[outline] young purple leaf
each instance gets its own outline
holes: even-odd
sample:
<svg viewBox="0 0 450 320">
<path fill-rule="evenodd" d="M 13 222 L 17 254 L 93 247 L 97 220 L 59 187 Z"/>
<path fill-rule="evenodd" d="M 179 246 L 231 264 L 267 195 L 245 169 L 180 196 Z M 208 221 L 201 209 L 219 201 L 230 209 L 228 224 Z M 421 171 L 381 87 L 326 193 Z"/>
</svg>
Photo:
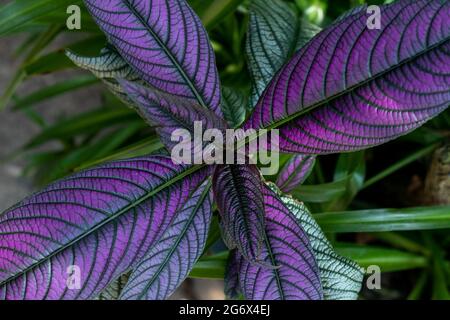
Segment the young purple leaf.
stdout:
<svg viewBox="0 0 450 320">
<path fill-rule="evenodd" d="M 311 244 L 319 269 L 321 282 L 325 300 L 354 300 L 358 298 L 364 274 L 362 270 L 356 263 L 337 254 L 313 217 L 302 203 L 289 196 L 283 195 L 275 185 L 271 184 L 268 187 L 273 190 L 284 204 L 295 217 L 305 232 Z"/>
<path fill-rule="evenodd" d="M 232 250 L 229 255 L 227 263 L 225 275 L 224 280 L 224 292 L 226 296 L 231 299 L 238 299 L 242 292 L 241 292 L 239 276 L 240 269 L 239 268 L 241 261 L 239 260 L 243 259 L 242 255 L 236 250 Z"/>
<path fill-rule="evenodd" d="M 339 20 L 321 32 L 294 56 L 277 74 L 267 88 L 256 106 L 255 111 L 243 127 L 247 128 L 280 128 L 280 151 L 307 154 L 322 154 L 357 150 L 384 143 L 416 128 L 448 107 L 450 100 L 450 22 L 450 2 L 445 0 L 419 1 L 402 0 L 389 5 L 381 6 L 381 29 L 372 29 L 367 26 L 368 16 L 365 10 L 361 10 Z"/>
<path fill-rule="evenodd" d="M 191 191 L 199 187 L 209 174 L 209 170 L 201 170 L 196 172 L 191 168 L 174 165 L 169 157 L 151 156 L 127 160 L 117 161 L 87 170 L 54 183 L 42 191 L 37 193 L 26 199 L 0 216 L 0 299 L 87 299 L 96 297 L 108 284 L 135 266 L 144 256 L 161 238 L 179 212 L 190 199 Z"/>
<path fill-rule="evenodd" d="M 266 87 L 279 69 L 291 58 L 295 51 L 302 47 L 316 34 L 320 31 L 320 28 L 300 18 L 297 12 L 290 7 L 287 3 L 280 0 L 252 0 L 249 10 L 250 18 L 246 44 L 246 51 L 249 62 L 249 70 L 252 77 L 253 86 L 250 104 L 251 108 L 255 107 L 256 103 Z"/>
<path fill-rule="evenodd" d="M 151 249 L 142 260 L 134 269 L 127 284 L 122 292 L 121 299 L 145 300 L 159 300 L 168 298 L 180 284 L 184 281 L 203 252 L 207 237 L 212 214 L 212 202 L 210 188 L 210 183 L 205 182 L 198 189 L 193 191 L 191 196 L 184 204 L 180 211 L 176 213 L 175 219 L 171 225 L 165 232 L 158 244 Z"/>
<path fill-rule="evenodd" d="M 239 264 L 239 273 L 238 277 L 241 291 L 246 299 L 257 300 L 314 300 L 324 298 L 318 268 L 311 245 L 305 232 L 298 222 L 296 218 L 273 191 L 269 187 L 264 187 L 264 194 L 266 222 L 266 234 L 261 257 L 266 264 L 276 266 L 276 268 L 269 268 L 252 264 L 246 260 L 238 257 L 231 257 Z M 238 251 L 233 254 L 240 254 Z"/>
<path fill-rule="evenodd" d="M 97 23 L 106 35 L 110 43 L 117 49 L 119 53 L 141 78 L 153 87 L 165 92 L 193 102 L 214 111 L 217 115 L 221 116 L 220 105 L 220 87 L 214 54 L 207 35 L 199 18 L 184 0 L 173 0 L 169 1 L 161 0 L 146 1 L 126 0 L 84 0 L 85 4 Z"/>
<path fill-rule="evenodd" d="M 288 193 L 304 182 L 309 175 L 314 166 L 316 158 L 312 156 L 298 155 L 294 156 L 288 161 L 279 174 L 276 183 L 277 185 L 283 192 Z"/>
<path fill-rule="evenodd" d="M 161 140 L 166 146 L 170 150 L 177 141 L 172 141 L 172 135 L 175 130 L 184 129 L 188 131 L 194 140 L 194 122 L 201 122 L 203 131 L 210 129 L 216 129 L 223 130 L 227 127 L 226 123 L 212 112 L 203 108 L 189 100 L 176 97 L 159 91 L 150 89 L 136 83 L 123 80 L 118 80 L 121 86 L 127 94 L 129 98 L 133 100 L 143 118 L 148 120 L 150 124 L 155 126 Z"/>
<path fill-rule="evenodd" d="M 113 49 L 109 47 L 103 49 L 98 57 L 86 57 L 80 56 L 67 50 L 66 54 L 71 61 L 79 67 L 92 72 L 95 76 L 103 81 L 110 91 L 126 104 L 135 109 L 137 108 L 133 101 L 129 98 L 124 90 L 117 81 L 116 79 L 123 79 L 143 85 L 145 84 L 134 71 L 118 53 Z"/>
<path fill-rule="evenodd" d="M 264 201 L 262 192 L 263 184 L 258 168 L 253 165 L 217 165 L 214 172 L 213 179 L 213 188 L 215 200 L 220 213 L 222 230 L 227 240 L 227 245 L 232 246 L 230 249 L 237 247 L 242 255 L 252 263 L 260 262 L 261 248 L 265 236 L 264 219 Z"/>
<path fill-rule="evenodd" d="M 361 268 L 354 262 L 340 256 L 334 251 L 331 245 L 312 216 L 303 204 L 289 196 L 283 195 L 275 185 L 271 184 L 266 187 L 268 195 L 273 191 L 278 198 L 295 218 L 297 223 L 305 233 L 310 242 L 319 270 L 320 278 L 323 290 L 324 299 L 331 300 L 352 300 L 357 299 L 363 278 L 363 273 Z M 246 277 L 246 273 L 240 272 L 242 261 L 242 256 L 236 252 L 232 252 L 229 259 L 225 279 L 225 292 L 229 298 L 237 298 L 241 292 L 241 277 Z M 271 225 L 268 221 L 266 225 Z"/>
</svg>

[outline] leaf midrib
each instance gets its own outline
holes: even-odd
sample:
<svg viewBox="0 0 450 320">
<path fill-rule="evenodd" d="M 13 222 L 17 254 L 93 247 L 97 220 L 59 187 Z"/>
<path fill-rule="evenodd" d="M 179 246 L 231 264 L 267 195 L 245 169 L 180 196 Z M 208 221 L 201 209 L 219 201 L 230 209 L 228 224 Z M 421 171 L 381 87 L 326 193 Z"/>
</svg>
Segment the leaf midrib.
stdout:
<svg viewBox="0 0 450 320">
<path fill-rule="evenodd" d="M 269 130 L 275 129 L 294 120 L 299 117 L 308 113 L 327 104 L 331 101 L 334 100 L 368 84 L 369 83 L 378 79 L 386 75 L 420 57 L 427 54 L 432 51 L 450 41 L 450 36 L 445 38 L 439 42 L 412 56 L 395 65 L 372 76 L 367 79 L 347 88 L 344 90 L 312 105 L 296 112 L 282 119 L 273 122 L 269 125 L 263 128 Z"/>
<path fill-rule="evenodd" d="M 32 270 L 44 262 L 49 260 L 60 253 L 73 246 L 87 237 L 93 234 L 100 229 L 136 207 L 158 193 L 167 188 L 186 177 L 201 169 L 205 165 L 195 165 L 182 172 L 151 191 L 145 194 L 134 202 L 123 208 L 119 211 L 94 226 L 86 232 L 81 234 L 63 246 L 57 249 L 50 254 L 40 259 L 28 267 L 0 282 L 0 287 L 5 285 Z"/>
<path fill-rule="evenodd" d="M 153 277 L 149 280 L 145 287 L 139 295 L 137 299 L 140 300 L 146 295 L 148 290 L 159 277 L 159 276 L 166 266 L 170 259 L 178 248 L 180 243 L 186 234 L 188 230 L 195 218 L 195 217 L 206 199 L 211 188 L 212 183 L 210 180 L 205 187 L 205 189 L 202 193 L 200 197 L 198 202 L 190 215 L 185 225 L 179 235 L 176 239 L 169 252 L 165 257 L 163 262 L 159 266 Z M 203 186 L 201 184 L 197 190 Z"/>
<path fill-rule="evenodd" d="M 248 218 L 247 212 L 245 212 L 244 208 L 248 209 L 243 200 L 244 196 L 239 191 L 238 185 L 244 186 L 244 183 L 242 178 L 238 172 L 236 172 L 237 168 L 233 165 L 228 165 L 232 179 L 233 188 L 237 191 L 236 194 L 237 200 L 239 204 L 239 209 L 241 213 L 244 218 L 243 221 L 246 235 L 250 241 L 255 241 L 252 238 L 251 226 L 250 228 Z M 256 248 L 256 252 L 253 252 L 253 249 L 251 247 L 248 249 L 254 253 L 256 258 L 260 255 L 262 243 L 258 243 Z"/>
<path fill-rule="evenodd" d="M 159 36 L 159 35 L 155 33 L 152 29 L 147 23 L 143 16 L 138 12 L 136 10 L 129 2 L 129 0 L 124 0 L 125 7 L 130 10 L 132 14 L 136 16 L 145 28 L 152 36 L 163 50 L 174 65 L 182 77 L 186 82 L 189 88 L 190 88 L 196 99 L 202 107 L 208 108 L 203 98 L 197 89 L 195 85 L 188 76 L 180 64 L 177 59 L 172 53 L 166 46 Z"/>
<path fill-rule="evenodd" d="M 280 300 L 285 300 L 285 296 L 283 288 L 281 276 L 279 272 L 277 267 L 272 270 L 276 283 L 278 291 L 280 295 Z M 264 240 L 266 244 L 269 258 L 271 262 L 272 266 L 277 266 L 277 260 L 273 252 L 271 243 L 269 238 L 266 232 L 264 234 Z"/>
</svg>

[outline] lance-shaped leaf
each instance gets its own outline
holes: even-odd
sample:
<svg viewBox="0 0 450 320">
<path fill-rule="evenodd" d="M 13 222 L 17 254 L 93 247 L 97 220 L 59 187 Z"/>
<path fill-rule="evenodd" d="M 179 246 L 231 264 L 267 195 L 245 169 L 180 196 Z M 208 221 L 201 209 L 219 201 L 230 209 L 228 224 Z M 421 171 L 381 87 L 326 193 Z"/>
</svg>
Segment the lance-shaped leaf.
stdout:
<svg viewBox="0 0 450 320">
<path fill-rule="evenodd" d="M 280 199 L 278 195 L 268 187 L 264 187 L 264 191 L 266 223 L 266 235 L 261 256 L 266 264 L 276 266 L 276 268 L 269 268 L 252 264 L 241 257 L 239 251 L 232 252 L 235 256 L 230 258 L 231 268 L 236 266 L 232 264 L 237 263 L 239 272 L 233 271 L 227 273 L 226 283 L 230 293 L 234 295 L 238 292 L 236 281 L 238 281 L 240 289 L 246 299 L 259 300 L 314 300 L 323 298 L 323 294 L 319 270 L 312 247 L 305 231 L 300 224 L 297 218 Z"/>
<path fill-rule="evenodd" d="M 224 116 L 224 118 L 228 123 L 231 128 L 236 128 L 240 126 L 244 121 L 246 117 L 246 110 L 247 100 L 244 94 L 232 88 L 227 87 L 223 87 L 222 92 L 222 109 Z"/>
<path fill-rule="evenodd" d="M 213 129 L 224 130 L 227 126 L 224 121 L 209 110 L 205 109 L 189 100 L 185 99 L 180 99 L 176 96 L 169 95 L 156 89 L 152 90 L 137 83 L 124 80 L 119 80 L 120 84 L 127 94 L 129 98 L 133 100 L 143 118 L 148 120 L 150 124 L 155 126 L 162 142 L 171 150 L 174 145 L 179 141 L 172 141 L 172 134 L 178 130 L 187 130 L 193 139 L 196 132 L 195 125 L 201 126 L 199 133 L 203 139 L 203 132 L 208 129 Z"/>
<path fill-rule="evenodd" d="M 416 128 L 446 108 L 450 102 L 450 18 L 450 2 L 445 0 L 417 1 L 401 0 L 389 5 L 381 6 L 381 29 L 368 28 L 369 15 L 363 9 L 341 19 L 324 30 L 299 51 L 277 74 L 264 92 L 253 113 L 244 127 L 280 128 L 280 151 L 308 154 L 322 154 L 362 149 L 389 141 Z"/>
<path fill-rule="evenodd" d="M 121 295 L 121 299 L 148 300 L 165 299 L 170 296 L 188 275 L 203 252 L 207 237 L 212 214 L 212 203 L 209 182 L 206 182 L 196 190 L 192 191 L 192 194 L 178 213 L 175 219 L 156 246 L 150 250 L 134 270 L 128 282 Z"/>
<path fill-rule="evenodd" d="M 215 200 L 221 216 L 221 222 L 222 230 L 228 246 L 237 247 L 244 257 L 254 263 L 260 261 L 261 248 L 265 237 L 264 218 L 264 201 L 262 191 L 263 186 L 260 174 L 255 165 L 217 165 L 213 177 L 213 189 Z"/>
<path fill-rule="evenodd" d="M 330 300 L 352 300 L 357 299 L 361 287 L 364 274 L 361 269 L 356 263 L 337 254 L 316 222 L 303 203 L 296 200 L 289 196 L 283 195 L 274 185 L 270 185 L 271 189 L 278 194 L 279 198 L 296 218 L 305 232 L 310 242 L 319 268 L 321 281 L 325 299 Z"/>
<path fill-rule="evenodd" d="M 106 35 L 109 41 L 143 81 L 164 92 L 189 100 L 214 111 L 217 115 L 221 115 L 220 106 L 221 95 L 217 69 L 215 63 L 215 57 L 206 32 L 197 16 L 184 0 L 174 0 L 170 1 L 160 0 L 146 1 L 124 0 L 84 0 L 85 4 L 97 23 Z"/>
<path fill-rule="evenodd" d="M 202 184 L 209 174 L 209 170 L 199 170 L 195 167 L 175 166 L 170 158 L 161 156 L 151 156 L 127 160 L 117 161 L 87 170 L 57 182 L 26 199 L 0 216 L 0 299 L 87 299 L 96 297 L 108 284 L 134 267 L 161 238 L 174 219 L 177 212 L 181 210 L 190 197 L 190 192 Z"/>
<path fill-rule="evenodd" d="M 316 222 L 304 205 L 289 196 L 283 195 L 275 185 L 269 184 L 267 193 L 271 189 L 296 219 L 297 223 L 301 226 L 310 242 L 314 256 L 318 265 L 323 292 L 324 299 L 329 300 L 352 300 L 357 299 L 361 286 L 364 274 L 361 268 L 354 262 L 341 256 L 336 253 Z M 241 273 L 239 268 L 242 263 L 242 258 L 240 254 L 234 252 L 230 255 L 225 278 L 225 287 L 227 296 L 231 298 L 237 298 L 241 291 L 241 277 L 246 277 L 247 273 Z"/>
<path fill-rule="evenodd" d="M 282 202 L 284 207 L 290 211 L 290 215 L 294 217 L 296 222 L 309 240 L 319 269 L 320 278 L 322 286 L 324 299 L 331 300 L 350 300 L 357 299 L 363 278 L 363 271 L 356 263 L 340 256 L 335 252 L 322 231 L 304 205 L 289 196 L 283 195 L 275 185 L 270 184 L 266 192 L 277 199 Z M 225 280 L 225 287 L 227 296 L 233 298 L 237 298 L 241 291 L 241 286 L 249 286 L 244 288 L 244 292 L 249 292 L 253 282 L 246 282 L 253 271 L 247 272 L 242 272 L 242 267 L 247 265 L 240 254 L 236 252 L 232 252 L 229 259 Z M 274 290 L 276 281 L 273 282 L 272 287 L 267 290 Z M 285 271 L 287 266 L 282 266 L 279 270 Z M 269 219 L 266 223 L 269 229 L 270 224 Z M 277 254 L 277 250 L 271 250 Z M 268 231 L 268 236 L 270 240 L 270 234 Z"/>
<path fill-rule="evenodd" d="M 288 161 L 279 174 L 276 182 L 277 186 L 284 192 L 288 193 L 292 191 L 296 187 L 304 182 L 309 175 L 314 166 L 316 158 L 312 156 L 299 155 L 294 156 Z"/>
<path fill-rule="evenodd" d="M 250 104 L 253 109 L 264 90 L 278 70 L 283 66 L 294 53 L 294 52 L 302 47 L 315 35 L 320 31 L 320 28 L 300 18 L 297 12 L 286 3 L 280 0 L 252 0 L 249 10 L 250 12 L 250 17 L 248 33 L 246 45 L 246 50 L 249 61 L 249 67 L 253 82 L 252 94 Z"/>
<path fill-rule="evenodd" d="M 145 84 L 126 62 L 113 48 L 108 47 L 103 49 L 98 57 L 83 57 L 69 51 L 65 54 L 79 67 L 85 69 L 93 73 L 98 78 L 102 80 L 111 92 L 115 94 L 118 98 L 131 107 L 136 108 L 136 106 L 133 101 L 129 98 L 124 90 L 117 81 L 116 79 L 123 79 L 143 85 Z"/>
<path fill-rule="evenodd" d="M 226 268 L 224 279 L 224 292 L 226 296 L 231 299 L 238 299 L 242 292 L 240 286 L 239 274 L 240 270 L 239 268 L 241 263 L 240 259 L 243 259 L 242 255 L 238 252 L 236 250 L 232 250 L 229 255 L 227 263 Z"/>
</svg>

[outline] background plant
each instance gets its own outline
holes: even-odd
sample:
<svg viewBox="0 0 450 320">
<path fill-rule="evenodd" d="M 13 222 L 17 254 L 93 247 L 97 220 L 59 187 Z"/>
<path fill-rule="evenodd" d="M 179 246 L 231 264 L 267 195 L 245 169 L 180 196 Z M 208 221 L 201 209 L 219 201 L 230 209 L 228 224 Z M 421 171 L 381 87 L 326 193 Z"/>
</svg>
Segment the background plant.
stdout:
<svg viewBox="0 0 450 320">
<path fill-rule="evenodd" d="M 394 293 L 405 297 L 409 289 L 413 299 L 421 294 L 443 299 L 448 294 L 448 266 L 445 255 L 448 238 L 445 232 L 413 231 L 448 227 L 448 207 L 434 207 L 391 210 L 378 208 L 387 207 L 402 207 L 427 204 L 408 199 L 408 192 L 400 192 L 402 197 L 382 194 L 383 185 L 395 190 L 404 190 L 412 173 L 424 176 L 428 162 L 424 160 L 446 139 L 448 124 L 448 110 L 421 129 L 385 146 L 358 153 L 319 157 L 306 184 L 292 191 L 295 196 L 305 202 L 315 214 L 316 219 L 341 253 L 354 259 L 361 265 L 378 264 L 386 271 L 415 270 L 399 273 L 402 278 L 410 276 L 412 280 L 408 288 L 395 288 Z M 104 108 L 47 128 L 25 148 L 30 149 L 52 140 L 60 140 L 62 147 L 43 154 L 34 154 L 30 169 L 39 172 L 45 172 L 44 180 L 52 180 L 105 159 L 114 159 L 146 154 L 161 148 L 156 135 L 131 111 L 123 107 L 122 103 L 107 94 Z M 248 4 L 234 1 L 224 2 L 224 6 L 192 4 L 209 28 L 218 60 L 220 75 L 223 83 L 241 91 L 244 96 L 250 96 L 251 89 L 244 51 L 245 34 L 248 18 Z M 32 36 L 34 47 L 29 49 L 29 54 L 4 97 L 5 102 L 11 97 L 15 88 L 24 78 L 41 73 L 52 72 L 73 67 L 72 62 L 60 51 L 41 54 L 44 47 L 58 34 L 65 31 L 63 27 L 66 16 L 59 6 L 44 0 L 31 9 L 19 1 L 1 13 L 24 11 L 27 15 L 14 19 L 4 19 L 2 34 L 40 30 L 40 37 Z M 33 104 L 45 99 L 97 81 L 93 76 L 82 76 L 85 78 L 72 80 L 18 100 L 14 107 L 31 112 Z M 83 14 L 83 32 L 89 31 L 82 39 L 68 48 L 82 55 L 96 55 L 104 44 L 103 37 L 88 18 L 89 14 Z M 325 26 L 350 6 L 319 3 L 300 2 L 291 5 L 301 14 L 305 12 L 317 12 L 317 8 L 327 9 L 329 18 L 319 22 L 320 14 L 306 17 Z M 207 256 L 197 264 L 200 272 L 192 271 L 194 276 L 223 276 L 224 256 L 219 254 L 215 259 Z M 202 265 L 215 266 L 208 270 L 202 269 Z M 417 268 L 423 269 L 421 276 L 417 277 Z M 327 214 L 333 211 L 345 211 L 340 214 Z M 361 232 L 370 232 L 369 236 L 362 236 Z M 316 10 L 307 10 L 313 5 Z M 362 208 L 369 211 L 354 211 Z M 61 1 L 61 7 L 68 6 Z"/>
</svg>

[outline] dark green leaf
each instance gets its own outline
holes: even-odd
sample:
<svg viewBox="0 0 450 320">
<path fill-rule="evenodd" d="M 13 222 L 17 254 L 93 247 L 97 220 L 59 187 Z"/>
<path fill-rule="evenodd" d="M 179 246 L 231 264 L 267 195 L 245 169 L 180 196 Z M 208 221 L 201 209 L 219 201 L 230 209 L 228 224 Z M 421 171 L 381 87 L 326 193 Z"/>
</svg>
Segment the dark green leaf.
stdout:
<svg viewBox="0 0 450 320">
<path fill-rule="evenodd" d="M 334 232 L 338 233 L 349 232 L 371 232 L 394 231 L 439 229 L 450 228 L 450 206 L 437 206 L 435 207 L 424 207 L 400 209 L 379 209 L 355 211 L 339 212 L 316 214 L 315 218 L 325 232 Z"/>
</svg>

